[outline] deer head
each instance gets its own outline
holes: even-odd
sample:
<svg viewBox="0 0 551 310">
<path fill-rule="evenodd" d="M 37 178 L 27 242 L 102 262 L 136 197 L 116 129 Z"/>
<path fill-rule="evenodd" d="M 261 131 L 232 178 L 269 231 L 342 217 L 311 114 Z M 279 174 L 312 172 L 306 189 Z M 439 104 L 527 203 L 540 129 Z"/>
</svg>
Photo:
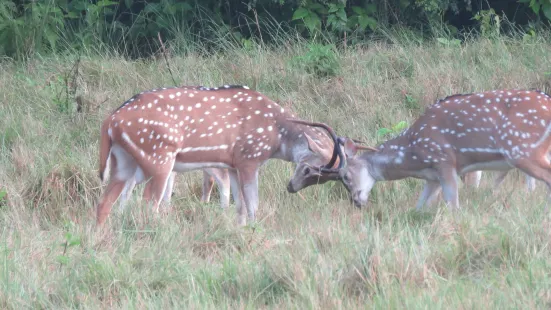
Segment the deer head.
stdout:
<svg viewBox="0 0 551 310">
<path fill-rule="evenodd" d="M 332 128 L 326 124 L 299 120 L 292 120 L 296 123 L 308 125 L 314 127 L 319 127 L 325 129 L 333 140 L 334 146 L 333 155 L 329 163 L 315 167 L 307 167 L 308 171 L 301 174 L 298 168 L 290 182 L 307 182 L 308 186 L 314 184 L 322 184 L 329 181 L 341 180 L 351 195 L 351 199 L 357 207 L 361 207 L 367 200 L 371 189 L 376 180 L 370 175 L 368 170 L 364 169 L 365 163 L 357 159 L 356 155 L 359 150 L 365 150 L 373 152 L 379 151 L 373 147 L 358 145 L 360 141 L 344 137 L 338 137 Z M 362 188 L 356 187 L 355 184 L 364 186 Z M 338 163 L 337 167 L 333 167 L 337 161 Z M 318 178 L 320 181 L 314 183 Z M 362 173 L 355 173 L 360 171 Z"/>
<path fill-rule="evenodd" d="M 342 149 L 333 147 L 334 141 L 321 140 L 312 137 L 307 133 L 305 131 L 304 135 L 309 152 L 305 155 L 303 160 L 298 163 L 294 173 L 287 187 L 288 192 L 295 193 L 309 186 L 316 184 L 322 184 L 334 179 L 332 175 L 320 172 L 323 168 L 327 169 L 333 167 L 337 162 L 338 152 L 342 152 Z M 311 123 L 295 119 L 289 119 L 293 123 L 306 125 L 310 125 Z M 315 123 L 316 127 L 320 127 L 324 128 L 325 124 Z M 330 158 L 329 162 L 326 161 Z"/>
</svg>

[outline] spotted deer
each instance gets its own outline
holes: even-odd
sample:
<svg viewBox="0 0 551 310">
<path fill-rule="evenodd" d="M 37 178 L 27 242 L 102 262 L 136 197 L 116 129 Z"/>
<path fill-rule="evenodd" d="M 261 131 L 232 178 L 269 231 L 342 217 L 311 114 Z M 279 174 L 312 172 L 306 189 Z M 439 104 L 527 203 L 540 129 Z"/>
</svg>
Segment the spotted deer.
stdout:
<svg viewBox="0 0 551 310">
<path fill-rule="evenodd" d="M 551 99 L 546 93 L 536 90 L 496 90 L 470 94 L 456 94 L 437 101 L 426 109 L 424 114 L 398 136 L 383 143 L 376 148 L 370 148 L 362 154 L 357 154 L 358 150 L 367 149 L 348 139 L 343 140 L 343 150 L 335 147 L 335 153 L 340 159 L 339 166 L 335 168 L 321 167 L 317 170 L 327 178 L 341 180 L 349 192 L 355 205 L 359 207 L 367 204 L 371 189 L 377 181 L 385 181 L 398 180 L 410 177 L 426 180 L 425 186 L 417 202 L 417 208 L 432 204 L 441 189 L 447 205 L 455 209 L 459 208 L 457 176 L 476 171 L 498 171 L 507 172 L 515 168 L 520 170 L 530 177 L 545 182 L 551 190 L 551 160 L 549 151 L 551 147 Z M 323 128 L 329 132 L 335 142 L 337 138 L 331 127 L 324 124 L 306 122 L 298 120 L 293 122 Z"/>
<path fill-rule="evenodd" d="M 222 87 L 210 88 L 200 86 L 163 88 L 140 93 L 129 99 L 104 120 L 101 127 L 99 177 L 106 180 L 110 174 L 109 182 L 97 207 L 97 224 L 103 224 L 115 202 L 124 190 L 126 197 L 135 185 L 147 181 L 143 195 L 145 201 L 152 203 L 154 210 L 158 210 L 161 198 L 170 195 L 175 172 L 183 172 L 201 169 L 227 169 L 229 176 L 232 195 L 236 203 L 238 224 L 245 225 L 247 214 L 250 221 L 254 220 L 258 202 L 258 170 L 267 160 L 273 158 L 296 163 L 296 171 L 302 171 L 305 167 L 318 166 L 329 161 L 325 167 L 330 168 L 335 164 L 333 142 L 322 130 L 294 123 L 287 119 L 296 117 L 264 95 L 245 86 L 226 85 Z M 300 184 L 289 185 L 295 190 L 314 184 L 320 180 L 319 174 L 302 180 Z"/>
</svg>

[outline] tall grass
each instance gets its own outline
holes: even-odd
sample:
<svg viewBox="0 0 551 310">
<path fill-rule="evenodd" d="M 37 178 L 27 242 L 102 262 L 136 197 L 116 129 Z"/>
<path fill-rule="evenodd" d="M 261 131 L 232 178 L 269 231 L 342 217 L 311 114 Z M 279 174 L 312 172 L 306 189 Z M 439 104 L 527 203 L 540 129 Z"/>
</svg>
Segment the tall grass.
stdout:
<svg viewBox="0 0 551 310">
<path fill-rule="evenodd" d="M 216 194 L 211 204 L 200 204 L 200 172 L 178 175 L 171 214 L 153 215 L 140 200 L 140 186 L 127 210 L 120 213 L 116 205 L 109 218 L 107 234 L 94 231 L 94 207 L 102 191 L 98 176 L 99 124 L 108 113 L 138 91 L 174 84 L 163 59 L 132 62 L 116 56 L 96 56 L 82 55 L 76 87 L 82 112 L 77 112 L 73 100 L 69 109 L 62 109 L 65 73 L 74 66 L 76 55 L 34 58 L 24 63 L 3 62 L 0 71 L 0 189 L 8 194 L 0 203 L 0 307 L 7 309 L 36 308 L 324 308 L 477 308 L 549 308 L 551 304 L 551 217 L 543 209 L 547 193 L 542 184 L 532 195 L 525 194 L 519 175 L 513 172 L 499 189 L 491 188 L 492 174 L 485 174 L 481 189 L 461 188 L 462 213 L 450 214 L 441 203 L 423 213 L 412 210 L 422 184 L 414 180 L 377 184 L 370 207 L 360 211 L 349 205 L 345 191 L 336 182 L 309 188 L 298 195 L 288 194 L 284 189 L 294 166 L 274 159 L 263 168 L 260 179 L 260 203 L 256 226 L 235 228 L 235 209 L 220 210 Z M 168 59 L 178 83 L 192 85 L 248 84 L 304 118 L 330 123 L 341 134 L 377 143 L 376 130 L 404 120 L 410 122 L 428 105 L 445 95 L 500 88 L 538 88 L 549 91 L 551 40 L 544 34 L 526 43 L 517 38 L 472 39 L 459 46 L 445 46 L 437 42 L 373 43 L 337 52 L 341 72 L 337 77 L 320 79 L 295 66 L 292 58 L 306 54 L 308 44 L 298 41 L 275 48 L 257 46 L 253 52 L 236 47 L 212 56 L 190 52 L 185 57 L 174 55 Z M 66 248 L 67 240 L 78 240 Z"/>
</svg>

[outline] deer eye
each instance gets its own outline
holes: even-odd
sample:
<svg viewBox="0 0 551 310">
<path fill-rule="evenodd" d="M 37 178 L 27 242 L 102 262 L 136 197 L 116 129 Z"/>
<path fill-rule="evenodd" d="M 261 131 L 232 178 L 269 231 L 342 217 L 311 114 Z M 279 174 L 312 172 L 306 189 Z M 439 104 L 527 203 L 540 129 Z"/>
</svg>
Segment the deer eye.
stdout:
<svg viewBox="0 0 551 310">
<path fill-rule="evenodd" d="M 344 175 L 342 178 L 342 180 L 346 183 L 348 183 L 349 179 L 348 175 Z"/>
<path fill-rule="evenodd" d="M 306 167 L 308 168 L 305 168 L 304 173 L 304 175 L 306 175 L 310 173 L 310 168 Z"/>
</svg>

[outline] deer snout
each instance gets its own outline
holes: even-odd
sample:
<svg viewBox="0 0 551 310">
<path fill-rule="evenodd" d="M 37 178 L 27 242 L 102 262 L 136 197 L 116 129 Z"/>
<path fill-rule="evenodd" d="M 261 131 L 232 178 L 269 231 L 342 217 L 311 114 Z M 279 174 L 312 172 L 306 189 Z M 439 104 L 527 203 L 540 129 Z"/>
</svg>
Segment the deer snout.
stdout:
<svg viewBox="0 0 551 310">
<path fill-rule="evenodd" d="M 360 209 L 367 204 L 368 198 L 367 200 L 367 195 L 363 195 L 362 191 L 360 190 L 355 192 L 350 196 L 350 198 L 351 202 L 358 208 Z"/>
<path fill-rule="evenodd" d="M 290 193 L 294 193 L 298 192 L 294 189 L 293 183 L 292 185 L 292 181 L 290 181 L 287 186 L 287 191 Z"/>
</svg>

